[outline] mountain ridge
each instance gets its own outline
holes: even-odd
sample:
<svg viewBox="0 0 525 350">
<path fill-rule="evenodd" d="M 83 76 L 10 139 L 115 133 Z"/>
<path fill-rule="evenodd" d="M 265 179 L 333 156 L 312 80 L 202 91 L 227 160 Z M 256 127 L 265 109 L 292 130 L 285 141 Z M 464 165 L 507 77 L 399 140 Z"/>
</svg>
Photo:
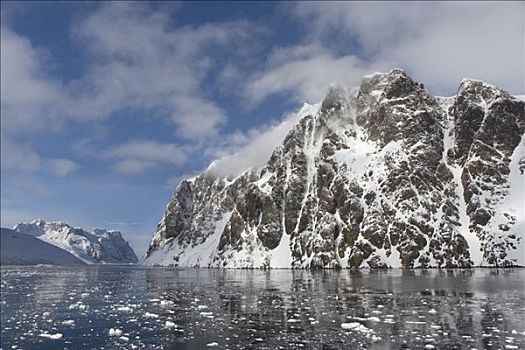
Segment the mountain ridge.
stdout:
<svg viewBox="0 0 525 350">
<path fill-rule="evenodd" d="M 30 223 L 20 223 L 14 226 L 13 230 L 22 233 L 30 235 L 60 248 L 70 253 L 84 262 L 89 264 L 98 263 L 136 263 L 138 260 L 133 250 L 123 238 L 120 231 L 94 228 L 90 233 L 78 227 L 73 227 L 65 222 L 57 221 L 47 222 L 38 218 Z"/>
<path fill-rule="evenodd" d="M 456 95 L 448 98 L 434 97 L 419 83 L 414 81 L 402 70 L 394 69 L 387 73 L 376 73 L 365 77 L 358 90 L 332 85 L 322 103 L 302 108 L 299 121 L 274 151 L 266 164 L 259 169 L 248 170 L 234 178 L 217 178 L 208 170 L 198 176 L 180 183 L 169 203 L 150 245 L 143 264 L 205 267 L 282 267 L 305 268 L 388 267 L 455 267 L 523 265 L 523 209 L 519 208 L 525 161 L 519 150 L 524 148 L 525 104 L 504 91 L 478 80 L 463 79 Z M 504 204 L 516 196 L 512 204 Z"/>
</svg>

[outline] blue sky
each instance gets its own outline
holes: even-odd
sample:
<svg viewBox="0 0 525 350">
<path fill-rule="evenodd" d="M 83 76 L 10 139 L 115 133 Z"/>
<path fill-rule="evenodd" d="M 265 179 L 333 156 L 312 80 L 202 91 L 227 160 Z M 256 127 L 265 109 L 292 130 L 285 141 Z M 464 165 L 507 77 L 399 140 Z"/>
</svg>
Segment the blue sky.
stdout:
<svg viewBox="0 0 525 350">
<path fill-rule="evenodd" d="M 76 226 L 120 229 L 124 233 L 139 255 L 143 254 L 172 191 L 180 179 L 204 170 L 212 160 L 223 157 L 221 175 L 262 163 L 294 122 L 294 114 L 304 102 L 315 103 L 321 99 L 331 83 L 357 86 L 363 75 L 400 66 L 437 95 L 452 95 L 463 77 L 478 78 L 495 84 L 515 94 L 524 94 L 524 38 L 525 8 L 523 3 L 417 3 L 376 3 L 180 2 L 130 3 L 2 2 L 1 73 L 1 212 L 3 227 L 36 218 L 66 221 Z"/>
</svg>

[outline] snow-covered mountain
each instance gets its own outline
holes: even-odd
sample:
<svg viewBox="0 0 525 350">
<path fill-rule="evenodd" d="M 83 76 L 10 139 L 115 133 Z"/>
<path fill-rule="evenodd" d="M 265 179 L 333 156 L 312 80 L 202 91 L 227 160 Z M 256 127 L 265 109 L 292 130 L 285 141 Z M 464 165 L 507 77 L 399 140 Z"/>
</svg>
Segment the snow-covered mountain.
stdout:
<svg viewBox="0 0 525 350">
<path fill-rule="evenodd" d="M 0 233 L 0 249 L 1 265 L 28 265 L 47 264 L 64 266 L 75 265 L 84 265 L 85 263 L 68 252 L 44 241 L 40 240 L 33 236 L 11 230 L 5 228 L 1 228 Z"/>
<path fill-rule="evenodd" d="M 30 223 L 21 223 L 16 225 L 13 230 L 33 236 L 67 251 L 83 261 L 90 264 L 97 263 L 136 263 L 138 260 L 133 250 L 123 238 L 119 231 L 113 230 L 93 229 L 90 233 L 80 228 L 75 228 L 63 222 L 46 222 L 42 220 L 35 220 Z"/>
<path fill-rule="evenodd" d="M 181 182 L 172 197 L 154 235 L 143 263 L 149 265 L 240 267 L 344 268 L 350 267 L 456 267 L 525 265 L 524 221 L 525 157 L 525 103 L 502 90 L 480 81 L 466 79 L 462 81 L 455 96 L 446 98 L 432 96 L 421 84 L 414 81 L 403 71 L 395 69 L 387 73 L 377 73 L 365 78 L 358 90 L 332 86 L 322 103 L 305 107 L 299 112 L 301 119 L 275 150 L 266 164 L 258 169 L 248 169 L 239 176 L 222 178 L 214 175 L 213 166 L 199 176 Z"/>
</svg>

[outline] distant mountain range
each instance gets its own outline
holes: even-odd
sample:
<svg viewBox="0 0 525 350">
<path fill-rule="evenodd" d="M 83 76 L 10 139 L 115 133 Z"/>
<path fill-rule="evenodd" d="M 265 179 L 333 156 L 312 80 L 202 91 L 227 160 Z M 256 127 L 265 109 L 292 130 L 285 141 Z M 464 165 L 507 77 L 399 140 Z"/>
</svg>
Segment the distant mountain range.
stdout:
<svg viewBox="0 0 525 350">
<path fill-rule="evenodd" d="M 29 265 L 46 264 L 66 266 L 73 265 L 85 265 L 85 263 L 68 252 L 60 248 L 39 239 L 33 236 L 22 233 L 1 227 L 0 244 L 0 261 L 1 265 Z"/>
<path fill-rule="evenodd" d="M 46 222 L 42 220 L 35 220 L 30 223 L 21 223 L 16 225 L 13 230 L 20 233 L 34 237 L 41 241 L 48 243 L 59 248 L 75 257 L 85 263 L 91 264 L 102 263 L 136 263 L 138 260 L 133 250 L 123 238 L 119 231 L 113 230 L 93 229 L 90 233 L 80 228 L 75 228 L 63 222 Z"/>
<path fill-rule="evenodd" d="M 525 265 L 524 233 L 525 163 L 525 103 L 502 90 L 484 82 L 468 79 L 461 82 L 455 96 L 445 98 L 431 95 L 421 83 L 415 82 L 403 70 L 395 69 L 387 73 L 377 73 L 365 78 L 357 90 L 334 85 L 320 104 L 306 106 L 299 112 L 300 120 L 275 150 L 264 167 L 248 169 L 238 176 L 222 177 L 214 175 L 213 166 L 198 176 L 181 182 L 172 197 L 154 235 L 143 263 L 149 265 L 256 268 L 263 267 L 323 268 L 396 267 L 457 267 Z"/>
</svg>

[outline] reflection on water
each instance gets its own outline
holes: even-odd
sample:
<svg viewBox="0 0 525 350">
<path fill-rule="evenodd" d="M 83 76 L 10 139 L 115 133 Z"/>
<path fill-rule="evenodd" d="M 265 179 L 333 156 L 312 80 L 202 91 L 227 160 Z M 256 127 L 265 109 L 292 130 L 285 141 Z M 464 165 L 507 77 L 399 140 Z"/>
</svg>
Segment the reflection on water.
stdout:
<svg viewBox="0 0 525 350">
<path fill-rule="evenodd" d="M 224 349 L 458 349 L 525 349 L 525 269 L 417 270 L 333 270 L 312 271 L 296 270 L 259 270 L 173 269 L 120 266 L 91 266 L 68 268 L 40 267 L 3 267 L 1 279 L 1 349 L 17 347 L 24 349 L 84 349 L 146 348 L 183 349 L 217 348 Z"/>
</svg>

